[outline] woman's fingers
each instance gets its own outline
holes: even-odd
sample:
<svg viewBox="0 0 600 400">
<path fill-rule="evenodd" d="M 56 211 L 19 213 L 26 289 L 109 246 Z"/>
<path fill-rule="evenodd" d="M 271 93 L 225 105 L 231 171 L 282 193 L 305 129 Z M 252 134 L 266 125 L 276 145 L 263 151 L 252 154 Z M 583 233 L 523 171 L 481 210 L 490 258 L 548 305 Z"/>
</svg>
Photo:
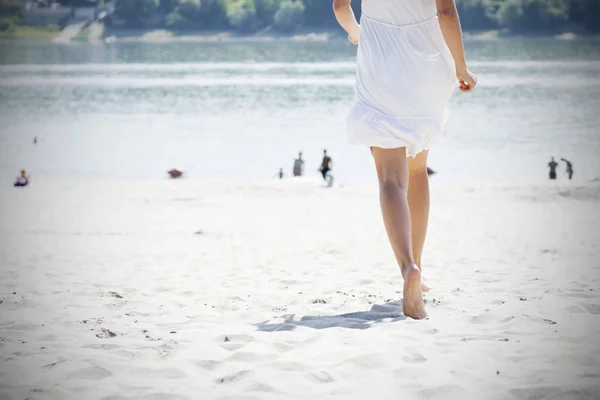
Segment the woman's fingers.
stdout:
<svg viewBox="0 0 600 400">
<path fill-rule="evenodd" d="M 470 78 L 468 84 L 471 90 L 477 85 L 477 78 L 473 76 L 468 77 Z"/>
<path fill-rule="evenodd" d="M 477 84 L 477 79 L 474 75 L 467 71 L 466 73 L 462 74 L 457 74 L 457 77 L 459 81 L 459 85 L 460 91 L 464 93 L 471 92 L 473 89 Z"/>
<path fill-rule="evenodd" d="M 459 88 L 461 92 L 466 93 L 472 91 L 472 87 L 469 86 L 464 80 L 460 80 L 459 83 Z"/>
</svg>

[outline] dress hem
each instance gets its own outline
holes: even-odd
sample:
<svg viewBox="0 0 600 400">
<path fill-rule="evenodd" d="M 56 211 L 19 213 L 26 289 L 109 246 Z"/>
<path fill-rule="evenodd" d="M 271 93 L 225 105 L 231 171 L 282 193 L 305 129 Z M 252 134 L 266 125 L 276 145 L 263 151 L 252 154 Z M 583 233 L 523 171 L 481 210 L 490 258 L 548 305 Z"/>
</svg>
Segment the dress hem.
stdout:
<svg viewBox="0 0 600 400">
<path fill-rule="evenodd" d="M 357 103 L 351 110 L 347 119 L 347 130 L 350 143 L 388 149 L 405 147 L 407 156 L 414 157 L 423 150 L 429 150 L 441 139 L 449 114 L 448 110 L 444 110 L 443 115 L 439 117 L 406 117 L 390 116 L 363 104 Z"/>
</svg>

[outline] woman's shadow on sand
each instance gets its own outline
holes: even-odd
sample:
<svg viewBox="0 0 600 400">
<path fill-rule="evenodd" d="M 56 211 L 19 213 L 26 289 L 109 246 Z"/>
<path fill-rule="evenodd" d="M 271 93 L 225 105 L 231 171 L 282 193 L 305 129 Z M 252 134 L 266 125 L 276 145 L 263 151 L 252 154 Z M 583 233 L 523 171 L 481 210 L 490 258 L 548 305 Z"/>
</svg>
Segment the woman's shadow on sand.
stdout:
<svg viewBox="0 0 600 400">
<path fill-rule="evenodd" d="M 297 327 L 306 327 L 316 329 L 322 329 L 338 327 L 352 329 L 366 329 L 376 324 L 396 322 L 407 319 L 402 310 L 402 300 L 379 305 L 377 304 L 373 305 L 370 311 L 362 311 L 330 316 L 323 315 L 298 317 L 296 314 L 288 314 L 275 319 L 255 324 L 259 331 L 271 332 L 280 331 L 289 331 L 293 330 Z"/>
</svg>

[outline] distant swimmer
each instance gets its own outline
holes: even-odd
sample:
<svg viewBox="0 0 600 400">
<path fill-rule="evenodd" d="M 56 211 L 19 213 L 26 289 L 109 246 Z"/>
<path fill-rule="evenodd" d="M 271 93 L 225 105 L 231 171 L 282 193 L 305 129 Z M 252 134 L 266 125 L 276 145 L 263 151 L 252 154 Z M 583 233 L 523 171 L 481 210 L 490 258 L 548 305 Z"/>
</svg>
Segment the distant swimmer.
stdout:
<svg viewBox="0 0 600 400">
<path fill-rule="evenodd" d="M 29 182 L 29 178 L 27 175 L 25 170 L 23 168 L 20 172 L 20 176 L 19 176 L 14 184 L 14 187 L 22 187 L 27 186 Z"/>
<path fill-rule="evenodd" d="M 37 144 L 38 138 L 37 140 L 37 136 L 35 136 L 33 140 L 33 144 Z"/>
<path fill-rule="evenodd" d="M 283 168 L 280 168 L 280 169 L 277 175 L 279 179 L 283 179 L 284 175 Z"/>
<path fill-rule="evenodd" d="M 323 152 L 323 157 L 321 165 L 319 169 L 321 173 L 324 180 L 326 181 L 328 180 L 327 178 L 328 174 L 331 170 L 332 163 L 332 159 L 328 156 L 326 148 Z"/>
<path fill-rule="evenodd" d="M 561 158 L 561 161 L 564 161 L 566 164 L 566 171 L 568 175 L 569 180 L 571 180 L 574 172 L 572 163 L 564 158 Z"/>
<path fill-rule="evenodd" d="M 304 161 L 302 158 L 302 152 L 299 152 L 298 158 L 294 160 L 293 172 L 293 176 L 302 176 L 304 171 Z"/>
<path fill-rule="evenodd" d="M 550 162 L 548 163 L 549 169 L 550 167 L 549 178 L 551 180 L 556 180 L 557 175 L 556 173 L 556 169 L 559 164 L 555 161 L 554 157 L 552 157 Z"/>
</svg>

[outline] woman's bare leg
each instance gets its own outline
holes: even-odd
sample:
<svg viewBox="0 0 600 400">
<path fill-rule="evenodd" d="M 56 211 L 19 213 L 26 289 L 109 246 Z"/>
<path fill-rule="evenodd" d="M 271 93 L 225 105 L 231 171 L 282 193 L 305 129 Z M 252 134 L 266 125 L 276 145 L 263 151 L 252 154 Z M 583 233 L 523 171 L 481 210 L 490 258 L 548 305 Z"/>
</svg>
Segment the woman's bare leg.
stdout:
<svg viewBox="0 0 600 400">
<path fill-rule="evenodd" d="M 405 315 L 417 319 L 421 319 L 426 317 L 422 295 L 421 280 L 421 273 L 419 267 L 414 263 L 411 236 L 411 216 L 407 196 L 409 175 L 405 148 L 391 149 L 384 149 L 373 147 L 372 152 L 375 162 L 378 176 L 380 191 L 380 202 L 386 231 L 404 280 L 403 299 L 403 310 Z"/>
<path fill-rule="evenodd" d="M 411 216 L 412 238 L 412 247 L 415 264 L 422 270 L 422 266 L 421 259 L 427 232 L 430 204 L 429 183 L 427 171 L 427 162 L 428 150 L 419 153 L 415 158 L 408 158 L 409 179 L 408 192 L 408 202 Z M 423 291 L 429 291 L 429 287 L 423 284 Z"/>
</svg>

